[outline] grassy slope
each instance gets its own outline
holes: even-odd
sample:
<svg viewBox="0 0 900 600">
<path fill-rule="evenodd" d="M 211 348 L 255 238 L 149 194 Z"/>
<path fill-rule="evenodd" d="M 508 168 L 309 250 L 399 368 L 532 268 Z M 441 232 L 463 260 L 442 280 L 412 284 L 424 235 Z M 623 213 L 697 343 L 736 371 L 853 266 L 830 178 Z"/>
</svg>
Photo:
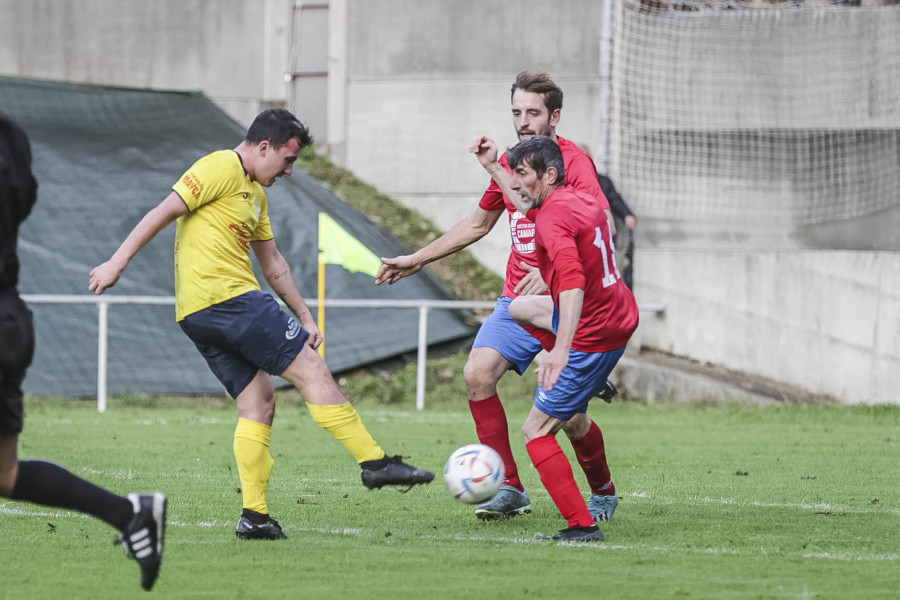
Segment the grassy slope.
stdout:
<svg viewBox="0 0 900 600">
<path fill-rule="evenodd" d="M 417 250 L 440 236 L 441 232 L 416 212 L 407 208 L 358 179 L 350 172 L 335 165 L 326 158 L 315 154 L 312 148 L 307 148 L 298 161 L 298 165 L 338 194 L 338 196 L 368 216 L 372 221 L 388 230 L 411 251 Z M 431 264 L 428 268 L 444 281 L 447 286 L 458 298 L 468 300 L 495 300 L 502 289 L 503 278 L 495 274 L 475 260 L 467 251 L 462 251 Z"/>
</svg>

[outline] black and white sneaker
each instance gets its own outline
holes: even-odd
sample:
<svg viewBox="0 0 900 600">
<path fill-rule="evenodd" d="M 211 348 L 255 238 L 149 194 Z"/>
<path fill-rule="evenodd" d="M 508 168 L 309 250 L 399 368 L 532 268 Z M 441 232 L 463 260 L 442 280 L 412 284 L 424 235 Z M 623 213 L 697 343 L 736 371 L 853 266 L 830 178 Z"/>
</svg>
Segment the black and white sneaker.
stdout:
<svg viewBox="0 0 900 600">
<path fill-rule="evenodd" d="M 279 523 L 268 515 L 245 509 L 236 527 L 236 534 L 239 539 L 248 540 L 278 540 L 287 539 Z"/>
<path fill-rule="evenodd" d="M 612 381 L 607 379 L 604 385 L 598 392 L 595 397 L 597 397 L 603 400 L 608 403 L 611 403 L 613 398 L 618 394 L 617 388 Z"/>
<path fill-rule="evenodd" d="M 126 556 L 133 558 L 139 563 L 141 574 L 141 586 L 146 590 L 151 590 L 159 575 L 164 546 L 167 508 L 167 498 L 163 493 L 156 492 L 152 493 L 131 493 L 127 496 L 134 508 L 135 515 L 117 539 L 115 544 L 121 544 Z"/>
<path fill-rule="evenodd" d="M 403 462 L 401 456 L 386 456 L 381 459 L 373 461 L 367 461 L 360 464 L 362 469 L 361 476 L 363 484 L 370 489 L 379 489 L 386 485 L 412 486 L 430 483 L 434 478 L 434 474 L 428 471 L 416 468 Z"/>
<path fill-rule="evenodd" d="M 553 536 L 542 538 L 547 540 L 562 541 L 585 542 L 600 542 L 604 541 L 604 537 L 600 529 L 596 525 L 584 527 L 578 526 L 574 527 L 570 527 L 559 531 L 559 533 Z"/>
</svg>

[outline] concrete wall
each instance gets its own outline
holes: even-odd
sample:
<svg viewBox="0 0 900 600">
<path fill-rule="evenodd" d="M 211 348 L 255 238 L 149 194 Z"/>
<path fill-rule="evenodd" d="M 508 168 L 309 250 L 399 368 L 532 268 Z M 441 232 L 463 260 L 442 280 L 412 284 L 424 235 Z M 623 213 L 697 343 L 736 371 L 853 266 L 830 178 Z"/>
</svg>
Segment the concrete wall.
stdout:
<svg viewBox="0 0 900 600">
<path fill-rule="evenodd" d="M 0 0 L 0 75 L 166 90 L 202 90 L 235 119 L 248 124 L 263 104 L 284 102 L 286 93 L 284 75 L 287 71 L 291 10 L 292 0 L 154 0 L 147 2 L 111 0 Z"/>
<path fill-rule="evenodd" d="M 637 254 L 636 287 L 638 298 L 653 298 L 665 302 L 667 315 L 661 319 L 642 315 L 641 343 L 673 353 L 793 384 L 818 394 L 826 394 L 850 403 L 899 403 L 897 390 L 900 385 L 900 253 L 835 251 L 726 251 L 646 249 Z"/>
<path fill-rule="evenodd" d="M 332 156 L 367 181 L 432 219 L 440 228 L 448 228 L 473 211 L 489 180 L 475 158 L 467 153 L 469 144 L 482 133 L 491 136 L 503 147 L 516 143 L 510 112 L 510 88 L 517 73 L 523 69 L 548 71 L 565 92 L 564 107 L 558 134 L 576 141 L 598 146 L 602 123 L 597 112 L 600 90 L 599 65 L 599 37 L 602 3 L 595 0 L 565 0 L 553 2 L 511 0 L 454 0 L 383 0 L 348 3 L 348 27 L 346 154 Z M 508 230 L 500 226 L 472 249 L 475 256 L 497 272 L 504 273 L 509 244 Z"/>
</svg>

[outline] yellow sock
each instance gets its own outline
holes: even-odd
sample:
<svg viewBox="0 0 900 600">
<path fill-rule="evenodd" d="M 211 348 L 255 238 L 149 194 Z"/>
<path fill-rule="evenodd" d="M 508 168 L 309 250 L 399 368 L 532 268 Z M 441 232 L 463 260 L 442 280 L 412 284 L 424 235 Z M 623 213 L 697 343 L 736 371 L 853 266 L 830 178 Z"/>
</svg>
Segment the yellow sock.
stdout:
<svg viewBox="0 0 900 600">
<path fill-rule="evenodd" d="M 385 453 L 368 432 L 360 417 L 350 402 L 338 405 L 318 405 L 306 404 L 311 415 L 318 424 L 329 432 L 349 450 L 359 463 L 383 458 Z"/>
<path fill-rule="evenodd" d="M 271 426 L 247 419 L 240 418 L 234 433 L 234 451 L 243 494 L 243 508 L 264 514 L 269 514 L 266 502 L 266 494 L 274 461 L 269 451 L 269 446 L 271 434 Z"/>
</svg>

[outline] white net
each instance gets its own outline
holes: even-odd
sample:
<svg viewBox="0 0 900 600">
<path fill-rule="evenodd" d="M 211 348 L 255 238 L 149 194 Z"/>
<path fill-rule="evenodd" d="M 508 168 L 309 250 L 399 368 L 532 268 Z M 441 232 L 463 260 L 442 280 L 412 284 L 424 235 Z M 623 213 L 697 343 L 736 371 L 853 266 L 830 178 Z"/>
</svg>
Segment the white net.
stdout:
<svg viewBox="0 0 900 600">
<path fill-rule="evenodd" d="M 782 219 L 792 227 L 826 223 L 872 214 L 900 203 L 900 6 L 858 7 L 846 2 L 779 2 L 614 0 L 612 37 L 611 122 L 608 157 L 610 174 L 641 216 L 674 221 L 727 221 L 748 224 Z"/>
</svg>

